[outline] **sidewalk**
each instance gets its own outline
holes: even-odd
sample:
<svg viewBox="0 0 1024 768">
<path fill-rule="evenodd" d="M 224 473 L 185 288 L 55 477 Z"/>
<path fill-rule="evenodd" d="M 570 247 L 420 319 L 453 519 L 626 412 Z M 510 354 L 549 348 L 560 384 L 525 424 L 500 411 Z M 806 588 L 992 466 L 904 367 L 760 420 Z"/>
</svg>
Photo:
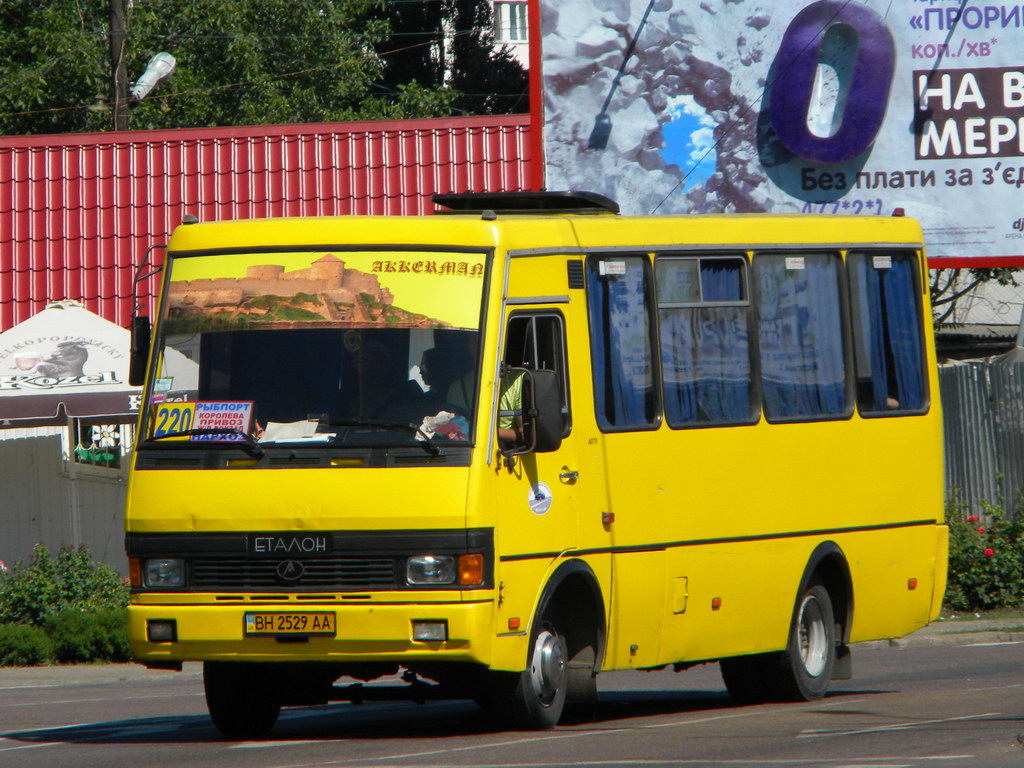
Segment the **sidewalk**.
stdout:
<svg viewBox="0 0 1024 768">
<path fill-rule="evenodd" d="M 186 663 L 181 672 L 149 670 L 138 664 L 111 664 L 77 665 L 20 668 L 16 667 L 0 668 L 0 691 L 28 687 L 71 685 L 106 684 L 134 680 L 147 680 L 155 684 L 165 681 L 182 680 L 184 675 L 201 682 L 201 663 Z M 996 619 L 959 619 L 937 621 L 906 637 L 859 643 L 854 648 L 908 647 L 944 645 L 957 646 L 983 643 L 1024 642 L 1024 618 Z"/>
<path fill-rule="evenodd" d="M 856 647 L 905 647 L 935 645 L 961 646 L 982 643 L 1015 642 L 1024 642 L 1024 618 L 989 619 L 979 618 L 959 618 L 948 620 L 939 620 L 905 637 L 856 644 Z"/>
<path fill-rule="evenodd" d="M 181 672 L 161 670 L 150 670 L 138 664 L 125 663 L 123 664 L 85 664 L 30 667 L 0 667 L 0 690 L 28 687 L 47 687 L 63 685 L 92 685 L 144 680 L 157 684 L 163 681 L 180 680 L 185 676 L 201 681 L 201 663 L 185 663 Z"/>
</svg>

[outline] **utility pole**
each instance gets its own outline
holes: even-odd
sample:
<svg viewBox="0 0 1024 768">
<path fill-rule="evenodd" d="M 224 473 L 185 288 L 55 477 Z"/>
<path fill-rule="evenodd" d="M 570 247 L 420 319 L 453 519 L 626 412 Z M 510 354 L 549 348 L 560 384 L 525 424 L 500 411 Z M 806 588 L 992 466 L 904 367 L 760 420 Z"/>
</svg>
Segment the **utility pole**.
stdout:
<svg viewBox="0 0 1024 768">
<path fill-rule="evenodd" d="M 109 4 L 110 14 L 110 56 L 112 80 L 113 127 L 115 131 L 126 131 L 128 127 L 128 111 L 127 78 L 125 60 L 125 53 L 123 0 L 110 0 Z"/>
</svg>

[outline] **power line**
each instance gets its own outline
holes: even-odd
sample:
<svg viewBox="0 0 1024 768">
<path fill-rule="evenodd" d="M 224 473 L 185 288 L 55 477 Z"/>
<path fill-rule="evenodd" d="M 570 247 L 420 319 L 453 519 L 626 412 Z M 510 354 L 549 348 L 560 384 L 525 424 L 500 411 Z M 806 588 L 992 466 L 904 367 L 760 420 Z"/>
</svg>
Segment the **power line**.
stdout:
<svg viewBox="0 0 1024 768">
<path fill-rule="evenodd" d="M 166 103 L 175 98 L 188 97 L 198 94 L 207 94 L 230 89 L 260 84 L 270 81 L 328 71 L 345 66 L 351 62 L 345 62 L 309 68 L 274 75 L 267 74 L 256 79 L 163 94 L 150 97 L 148 101 Z M 94 104 L 57 107 L 4 113 L 0 112 L 0 117 L 13 117 L 73 111 L 93 108 Z M 420 43 L 375 54 L 367 54 L 364 58 L 368 60 L 375 58 L 383 58 L 387 56 L 433 45 L 433 41 L 425 43 Z M 379 84 L 371 82 L 369 87 L 375 87 Z"/>
<path fill-rule="evenodd" d="M 741 111 L 739 115 L 701 156 L 663 198 L 649 213 L 655 214 L 665 202 L 676 193 L 679 188 L 684 186 L 689 176 L 697 170 L 703 162 L 740 123 L 740 122 L 761 100 L 765 91 L 770 89 L 771 85 L 781 77 L 795 62 L 795 56 L 793 61 L 784 63 L 772 80 L 768 82 L 760 94 L 755 98 Z M 807 42 L 801 52 L 807 49 L 825 30 L 852 0 L 844 0 L 842 5 L 822 26 L 818 33 Z"/>
</svg>

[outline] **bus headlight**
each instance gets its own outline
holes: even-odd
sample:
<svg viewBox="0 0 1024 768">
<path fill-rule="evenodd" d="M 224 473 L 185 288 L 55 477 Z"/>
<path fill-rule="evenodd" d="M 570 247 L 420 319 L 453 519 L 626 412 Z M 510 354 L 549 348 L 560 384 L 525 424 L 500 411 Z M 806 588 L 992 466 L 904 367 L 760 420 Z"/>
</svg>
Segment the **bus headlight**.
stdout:
<svg viewBox="0 0 1024 768">
<path fill-rule="evenodd" d="M 442 556 L 428 555 L 408 557 L 406 567 L 406 580 L 409 585 L 451 584 L 455 582 L 457 573 L 455 557 L 446 555 Z"/>
<path fill-rule="evenodd" d="M 144 566 L 144 582 L 146 587 L 182 587 L 185 583 L 185 560 L 178 558 L 146 559 Z"/>
</svg>

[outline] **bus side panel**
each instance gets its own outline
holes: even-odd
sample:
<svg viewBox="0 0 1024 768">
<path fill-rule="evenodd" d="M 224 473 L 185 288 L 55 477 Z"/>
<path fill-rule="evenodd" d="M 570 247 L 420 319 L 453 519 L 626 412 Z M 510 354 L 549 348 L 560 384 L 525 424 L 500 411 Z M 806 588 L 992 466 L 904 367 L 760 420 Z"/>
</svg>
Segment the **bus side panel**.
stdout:
<svg viewBox="0 0 1024 768">
<path fill-rule="evenodd" d="M 942 516 L 938 413 L 917 416 L 787 424 L 762 423 L 745 427 L 672 430 L 665 425 L 656 431 L 604 435 L 611 509 L 616 515 L 611 530 L 616 560 L 629 559 L 629 571 L 615 569 L 609 666 L 640 666 L 783 649 L 786 640 L 798 589 L 815 546 L 832 540 L 845 554 L 852 574 L 855 636 L 899 636 L 918 629 L 933 614 L 932 591 L 944 568 L 935 524 Z M 655 661 L 643 651 L 660 631 L 663 635 Z M 652 616 L 654 601 L 663 603 L 659 617 Z M 640 657 L 630 657 L 631 646 L 639 644 Z M 908 590 L 909 579 L 917 579 L 917 588 Z"/>
<path fill-rule="evenodd" d="M 929 620 L 934 621 L 939 618 L 944 600 L 948 577 L 949 532 L 948 525 L 937 526 L 935 573 L 935 578 L 933 583 L 932 602 Z"/>
<path fill-rule="evenodd" d="M 510 671 L 523 671 L 528 655 L 528 643 L 531 624 L 544 584 L 558 562 L 552 559 L 533 559 L 501 563 L 496 573 L 496 582 L 499 586 L 491 663 L 492 669 Z"/>
<path fill-rule="evenodd" d="M 757 648 L 765 601 L 760 589 L 751 589 L 751 582 L 760 583 L 772 563 L 785 562 L 779 544 L 761 544 L 706 545 L 674 549 L 669 552 L 669 586 L 673 600 L 667 611 L 661 657 L 663 661 L 708 659 L 754 652 Z"/>
<path fill-rule="evenodd" d="M 651 667 L 659 664 L 662 627 L 666 601 L 665 551 L 648 551 L 633 553 L 615 553 L 612 559 L 612 604 L 615 618 L 610 624 L 610 635 L 605 664 L 606 669 L 625 669 Z"/>
<path fill-rule="evenodd" d="M 932 618 L 932 597 L 944 573 L 940 542 L 945 538 L 945 526 L 925 525 L 881 532 L 852 534 L 839 540 L 851 565 L 854 587 L 854 614 L 850 642 L 900 637 L 924 627 Z"/>
</svg>

